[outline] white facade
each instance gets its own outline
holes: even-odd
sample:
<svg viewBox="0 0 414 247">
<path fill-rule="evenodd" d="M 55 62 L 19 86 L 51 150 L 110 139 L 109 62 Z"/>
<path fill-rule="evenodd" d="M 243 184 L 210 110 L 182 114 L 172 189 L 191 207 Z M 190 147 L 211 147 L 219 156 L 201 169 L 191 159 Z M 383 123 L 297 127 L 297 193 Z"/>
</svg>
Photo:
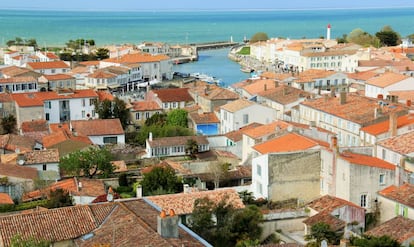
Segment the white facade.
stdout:
<svg viewBox="0 0 414 247">
<path fill-rule="evenodd" d="M 48 100 L 44 102 L 44 118 L 50 123 L 60 123 L 65 121 L 74 120 L 84 120 L 96 117 L 95 109 L 95 105 L 94 103 L 97 97 L 88 97 L 84 98 L 68 98 L 54 99 Z"/>
<path fill-rule="evenodd" d="M 276 110 L 269 107 L 257 104 L 253 104 L 235 112 L 231 112 L 220 108 L 220 133 L 226 133 L 232 131 L 237 130 L 251 123 L 255 122 L 263 124 L 267 124 L 277 119 L 277 114 Z"/>
<path fill-rule="evenodd" d="M 93 144 L 103 146 L 101 145 L 110 144 L 115 144 L 113 143 L 120 144 L 125 144 L 125 135 L 123 134 L 119 135 L 108 135 L 92 136 L 88 136 L 88 137 L 91 141 Z"/>
<path fill-rule="evenodd" d="M 403 80 L 388 86 L 384 87 L 380 87 L 375 85 L 365 84 L 365 95 L 366 97 L 377 98 L 379 94 L 383 95 L 384 98 L 389 95 L 390 95 L 390 91 L 407 91 L 414 90 L 414 77 L 410 77 Z"/>
<path fill-rule="evenodd" d="M 269 160 L 269 156 L 270 155 L 266 154 L 257 157 L 252 160 L 252 178 L 251 191 L 253 192 L 253 196 L 256 198 L 269 198 L 269 190 L 268 192 L 269 184 L 269 166 L 268 164 Z"/>
<path fill-rule="evenodd" d="M 380 208 L 381 212 L 379 222 L 380 224 L 385 222 L 399 215 L 403 216 L 412 220 L 414 220 L 414 208 L 407 205 L 402 204 L 396 201 L 386 197 L 378 193 L 377 195 Z"/>
</svg>

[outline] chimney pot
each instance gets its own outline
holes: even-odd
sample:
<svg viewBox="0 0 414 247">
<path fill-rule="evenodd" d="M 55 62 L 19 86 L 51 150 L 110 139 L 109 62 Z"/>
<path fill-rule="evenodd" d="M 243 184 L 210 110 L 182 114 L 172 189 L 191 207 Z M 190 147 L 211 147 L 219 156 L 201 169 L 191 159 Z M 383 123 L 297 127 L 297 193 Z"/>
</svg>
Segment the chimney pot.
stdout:
<svg viewBox="0 0 414 247">
<path fill-rule="evenodd" d="M 165 210 L 162 210 L 160 214 L 160 218 L 165 218 L 166 217 L 166 213 Z"/>
<path fill-rule="evenodd" d="M 170 209 L 169 212 L 169 216 L 175 216 L 175 211 L 172 209 Z"/>
</svg>

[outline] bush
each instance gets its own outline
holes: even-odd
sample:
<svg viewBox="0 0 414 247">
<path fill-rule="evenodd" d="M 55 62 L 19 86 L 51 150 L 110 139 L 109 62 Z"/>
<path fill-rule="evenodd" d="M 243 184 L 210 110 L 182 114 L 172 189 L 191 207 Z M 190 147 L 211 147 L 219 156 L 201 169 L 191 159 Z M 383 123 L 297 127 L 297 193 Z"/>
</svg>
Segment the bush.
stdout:
<svg viewBox="0 0 414 247">
<path fill-rule="evenodd" d="M 118 180 L 119 186 L 126 187 L 128 186 L 128 182 L 127 175 L 126 173 L 123 173 L 119 175 Z"/>
<path fill-rule="evenodd" d="M 133 188 L 132 187 L 124 186 L 119 186 L 119 187 L 115 189 L 117 193 L 121 194 L 124 193 L 128 193 L 133 191 Z"/>
</svg>

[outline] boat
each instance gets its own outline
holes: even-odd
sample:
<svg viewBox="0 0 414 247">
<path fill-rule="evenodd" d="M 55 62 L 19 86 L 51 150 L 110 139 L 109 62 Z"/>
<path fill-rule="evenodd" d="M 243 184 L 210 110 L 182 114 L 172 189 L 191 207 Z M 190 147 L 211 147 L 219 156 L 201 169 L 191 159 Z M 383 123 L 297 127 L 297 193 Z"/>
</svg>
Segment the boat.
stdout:
<svg viewBox="0 0 414 247">
<path fill-rule="evenodd" d="M 215 84 L 219 85 L 220 84 L 220 80 L 212 76 L 206 75 L 208 74 L 198 73 L 191 73 L 190 76 L 202 81 L 204 81 L 210 84 Z"/>
<path fill-rule="evenodd" d="M 251 73 L 253 69 L 252 69 L 249 67 L 241 67 L 240 70 L 245 73 Z"/>
</svg>

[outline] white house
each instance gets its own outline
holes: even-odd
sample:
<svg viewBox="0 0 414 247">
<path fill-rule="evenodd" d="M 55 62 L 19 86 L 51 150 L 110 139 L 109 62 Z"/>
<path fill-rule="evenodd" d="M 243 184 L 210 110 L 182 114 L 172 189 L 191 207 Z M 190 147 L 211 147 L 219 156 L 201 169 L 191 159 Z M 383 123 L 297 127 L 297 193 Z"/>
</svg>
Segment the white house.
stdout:
<svg viewBox="0 0 414 247">
<path fill-rule="evenodd" d="M 209 143 L 206 136 L 182 136 L 170 137 L 156 138 L 152 138 L 152 133 L 150 133 L 149 137 L 146 141 L 146 153 L 145 157 L 148 158 L 156 157 L 177 156 L 182 156 L 187 155 L 186 149 L 188 140 L 193 140 L 197 143 L 198 147 L 198 152 L 205 152 L 210 150 Z"/>
<path fill-rule="evenodd" d="M 380 205 L 380 222 L 382 223 L 387 221 L 395 217 L 400 215 L 404 217 L 409 219 L 414 220 L 414 202 L 411 195 L 414 195 L 414 185 L 411 183 L 406 183 L 400 186 L 392 185 L 378 192 L 378 201 Z"/>
<path fill-rule="evenodd" d="M 365 96 L 369 97 L 376 98 L 380 95 L 385 98 L 390 95 L 390 91 L 414 90 L 414 78 L 404 75 L 398 73 L 390 72 L 386 72 L 377 76 L 367 80 L 365 84 Z"/>
<path fill-rule="evenodd" d="M 375 150 L 375 155 L 379 158 L 384 160 L 397 166 L 407 166 L 402 168 L 414 172 L 414 167 L 408 165 L 403 161 L 407 158 L 414 158 L 414 131 L 409 132 L 398 136 L 391 137 L 387 139 L 377 142 Z"/>
<path fill-rule="evenodd" d="M 225 133 L 239 129 L 251 123 L 255 122 L 263 124 L 267 124 L 275 120 L 276 120 L 276 110 L 272 108 L 258 104 L 254 102 L 243 99 L 238 99 L 220 107 L 220 133 L 224 134 Z"/>
<path fill-rule="evenodd" d="M 38 83 L 37 81 L 34 77 L 28 76 L 24 77 L 20 77 L 4 78 L 0 78 L 0 93 L 8 92 L 9 93 L 16 93 L 33 92 L 37 92 L 38 90 Z"/>
<path fill-rule="evenodd" d="M 62 74 L 66 73 L 70 71 L 70 66 L 63 61 L 49 61 L 47 62 L 28 62 L 26 65 L 27 68 L 31 69 L 36 72 L 48 75 L 58 74 Z"/>
<path fill-rule="evenodd" d="M 45 180 L 53 180 L 60 179 L 59 161 L 60 161 L 59 155 L 59 151 L 56 149 L 48 149 L 46 150 L 35 150 L 30 152 L 26 152 L 18 156 L 17 160 L 17 164 L 26 166 L 36 168 L 39 174 L 40 179 Z"/>
<path fill-rule="evenodd" d="M 70 127 L 73 135 L 85 136 L 89 137 L 93 144 L 97 145 L 114 144 L 125 144 L 125 135 L 121 123 L 119 119 L 92 119 L 88 120 L 74 120 L 70 121 Z"/>
</svg>

